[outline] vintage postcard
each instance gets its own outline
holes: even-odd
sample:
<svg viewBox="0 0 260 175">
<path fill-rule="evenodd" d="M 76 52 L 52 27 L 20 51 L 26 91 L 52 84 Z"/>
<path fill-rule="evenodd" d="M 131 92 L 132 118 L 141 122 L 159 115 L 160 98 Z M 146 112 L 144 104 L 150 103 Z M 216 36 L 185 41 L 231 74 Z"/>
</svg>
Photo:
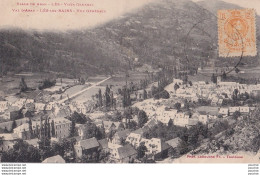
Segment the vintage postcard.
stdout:
<svg viewBox="0 0 260 175">
<path fill-rule="evenodd" d="M 0 162 L 54 163 L 260 163 L 260 117 L 260 66 L 258 50 L 260 2 L 246 4 L 239 0 L 129 0 L 1 0 L 0 5 L 0 153 Z"/>
</svg>

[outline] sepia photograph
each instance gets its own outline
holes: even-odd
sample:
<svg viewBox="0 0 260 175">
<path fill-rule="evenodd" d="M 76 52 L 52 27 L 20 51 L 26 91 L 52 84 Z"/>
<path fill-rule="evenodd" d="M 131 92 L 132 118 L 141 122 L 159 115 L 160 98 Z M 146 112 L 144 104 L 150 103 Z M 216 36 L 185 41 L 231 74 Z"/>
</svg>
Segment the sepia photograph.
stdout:
<svg viewBox="0 0 260 175">
<path fill-rule="evenodd" d="M 112 0 L 108 2 L 103 0 L 1 0 L 0 15 L 0 163 L 54 163 L 131 164 L 220 163 L 260 163 L 260 68 L 259 51 L 260 33 L 259 29 L 260 19 L 260 1 L 224 0 Z"/>
</svg>

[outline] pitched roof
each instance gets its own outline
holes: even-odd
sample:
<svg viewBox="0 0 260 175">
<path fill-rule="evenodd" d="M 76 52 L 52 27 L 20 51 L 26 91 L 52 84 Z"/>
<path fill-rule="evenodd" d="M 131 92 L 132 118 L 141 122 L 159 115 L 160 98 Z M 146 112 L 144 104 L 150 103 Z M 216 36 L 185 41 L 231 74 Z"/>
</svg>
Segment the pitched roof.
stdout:
<svg viewBox="0 0 260 175">
<path fill-rule="evenodd" d="M 99 144 L 96 138 L 94 137 L 89 139 L 79 141 L 78 144 L 78 145 L 82 147 L 82 149 L 89 149 L 97 147 L 99 147 Z"/>
<path fill-rule="evenodd" d="M 127 157 L 132 156 L 138 153 L 137 152 L 131 145 L 126 145 L 122 147 L 120 147 L 119 146 L 118 151 L 119 157 L 120 159 L 127 158 Z"/>
<path fill-rule="evenodd" d="M 103 148 L 108 148 L 108 140 L 106 139 L 101 139 L 103 140 L 98 140 L 99 143 L 102 148 L 105 149 Z"/>
<path fill-rule="evenodd" d="M 173 148 L 176 148 L 181 141 L 182 140 L 178 137 L 167 141 L 165 142 L 168 144 Z"/>
<path fill-rule="evenodd" d="M 163 151 L 169 149 L 171 146 L 168 144 L 162 141 L 161 144 L 161 151 Z"/>
<path fill-rule="evenodd" d="M 125 138 L 130 134 L 130 130 L 128 129 L 120 131 L 119 130 L 116 134 L 120 137 L 118 138 Z"/>
<path fill-rule="evenodd" d="M 39 139 L 37 138 L 35 139 L 25 140 L 25 142 L 26 142 L 30 145 L 36 146 L 37 144 L 38 146 Z"/>
<path fill-rule="evenodd" d="M 0 134 L 0 137 L 3 137 L 3 140 L 15 140 L 19 138 L 17 134 L 15 133 L 2 133 L 4 134 Z"/>
<path fill-rule="evenodd" d="M 148 121 L 145 125 L 150 128 L 154 127 L 158 122 L 154 119 L 152 119 Z"/>
<path fill-rule="evenodd" d="M 42 163 L 66 163 L 64 159 L 59 155 L 55 155 L 57 156 L 53 156 L 45 159 Z"/>
<path fill-rule="evenodd" d="M 142 128 L 140 128 L 132 132 L 133 133 L 142 135 L 144 131 L 143 132 Z"/>
</svg>

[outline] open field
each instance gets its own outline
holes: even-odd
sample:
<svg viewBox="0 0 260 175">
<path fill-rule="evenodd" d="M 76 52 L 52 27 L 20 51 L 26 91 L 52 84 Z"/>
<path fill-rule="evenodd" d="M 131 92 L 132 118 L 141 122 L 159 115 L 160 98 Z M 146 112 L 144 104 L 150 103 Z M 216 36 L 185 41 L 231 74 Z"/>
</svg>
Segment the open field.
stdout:
<svg viewBox="0 0 260 175">
<path fill-rule="evenodd" d="M 227 74 L 227 76 L 231 75 L 235 77 L 238 77 L 246 79 L 259 79 L 260 77 L 260 67 L 255 67 L 251 68 L 239 68 L 240 72 L 238 73 L 237 73 L 234 71 L 231 72 Z M 206 81 L 210 82 L 211 80 L 212 73 L 216 73 L 216 69 L 216 68 L 209 69 L 208 67 L 207 69 L 200 71 L 197 75 L 193 76 L 189 76 L 188 80 L 189 79 L 191 81 Z M 220 69 L 221 68 L 217 68 L 219 71 Z"/>
<path fill-rule="evenodd" d="M 122 86 L 126 85 L 126 78 L 125 73 L 123 73 L 119 75 L 118 74 L 114 76 L 110 79 L 109 80 L 102 83 L 101 86 L 111 85 L 115 88 L 117 89 L 122 87 Z M 140 80 L 144 80 L 148 75 L 146 73 L 134 72 L 130 71 L 132 72 L 129 72 L 129 77 L 128 75 L 127 80 L 128 84 L 132 82 L 135 83 L 140 82 Z"/>
<path fill-rule="evenodd" d="M 37 89 L 39 84 L 40 84 L 40 81 L 46 78 L 50 78 L 54 76 L 49 73 L 22 73 L 20 74 L 10 75 L 0 78 L 0 84 L 1 90 L 5 95 L 17 93 L 19 92 L 19 84 L 21 80 L 21 79 L 23 76 L 28 87 L 35 89 Z"/>
<path fill-rule="evenodd" d="M 116 75 L 105 81 L 99 85 L 91 88 L 84 92 L 79 96 L 75 97 L 76 98 L 72 100 L 81 101 L 83 101 L 87 99 L 89 99 L 94 95 L 98 93 L 99 89 L 101 89 L 102 93 L 104 92 L 107 85 L 110 86 L 110 85 L 112 86 L 111 89 L 112 91 L 117 92 L 118 90 L 118 88 L 122 88 L 126 83 L 125 78 L 125 74 L 121 73 L 123 74 L 117 75 Z M 148 75 L 144 73 L 134 72 L 130 72 L 129 75 L 128 79 L 127 77 L 128 84 L 131 82 L 136 83 L 141 81 L 139 80 L 145 79 L 145 75 L 146 76 Z M 106 78 L 103 76 L 96 76 L 98 77 L 93 77 L 89 78 L 87 82 L 92 83 L 94 83 L 102 80 Z"/>
</svg>

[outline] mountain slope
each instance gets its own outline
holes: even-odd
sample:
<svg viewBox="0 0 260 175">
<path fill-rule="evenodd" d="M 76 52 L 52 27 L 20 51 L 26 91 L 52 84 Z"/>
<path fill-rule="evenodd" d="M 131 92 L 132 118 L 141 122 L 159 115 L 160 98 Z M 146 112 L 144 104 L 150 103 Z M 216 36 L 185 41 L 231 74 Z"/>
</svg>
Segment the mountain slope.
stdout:
<svg viewBox="0 0 260 175">
<path fill-rule="evenodd" d="M 213 11 L 212 7 L 203 2 L 195 3 L 190 1 L 170 0 L 162 0 L 158 2 L 149 4 L 138 10 L 95 28 L 83 31 L 72 31 L 56 33 L 51 32 L 24 31 L 16 29 L 4 30 L 0 31 L 0 53 L 1 73 L 27 71 L 53 71 L 76 77 L 83 75 L 107 74 L 133 68 L 132 67 L 133 60 L 138 57 L 141 62 L 157 66 L 167 65 L 171 67 L 183 65 L 189 69 L 198 67 L 202 65 L 206 65 L 212 61 L 222 63 L 236 62 L 236 59 L 222 60 L 218 59 L 217 48 L 217 19 Z M 255 63 L 255 58 L 243 59 L 250 63 Z"/>
</svg>

